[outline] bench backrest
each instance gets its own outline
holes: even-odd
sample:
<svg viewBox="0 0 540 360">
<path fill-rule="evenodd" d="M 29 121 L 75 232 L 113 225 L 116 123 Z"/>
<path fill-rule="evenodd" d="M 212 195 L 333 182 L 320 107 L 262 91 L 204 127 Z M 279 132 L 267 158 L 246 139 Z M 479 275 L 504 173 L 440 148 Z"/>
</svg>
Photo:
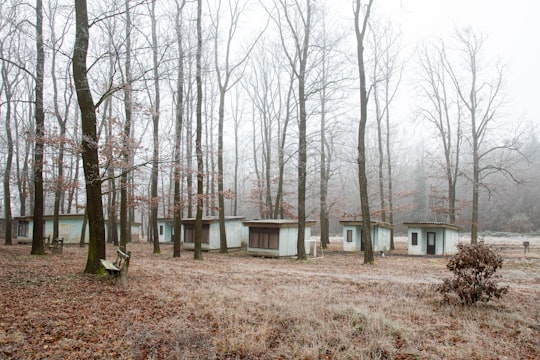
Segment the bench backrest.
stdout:
<svg viewBox="0 0 540 360">
<path fill-rule="evenodd" d="M 125 261 L 129 259 L 130 257 L 130 253 L 126 253 L 122 250 L 121 249 L 117 249 L 117 256 L 115 264 L 118 268 L 120 268 L 124 265 Z"/>
</svg>

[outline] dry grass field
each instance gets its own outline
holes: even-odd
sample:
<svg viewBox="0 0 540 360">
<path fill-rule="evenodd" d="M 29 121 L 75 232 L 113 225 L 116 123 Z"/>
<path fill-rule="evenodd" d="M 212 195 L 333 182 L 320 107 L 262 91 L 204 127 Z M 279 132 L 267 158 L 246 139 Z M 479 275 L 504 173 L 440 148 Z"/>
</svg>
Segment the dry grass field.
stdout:
<svg viewBox="0 0 540 360">
<path fill-rule="evenodd" d="M 29 256 L 30 246 L 0 246 L 0 359 L 540 359 L 540 238 L 531 238 L 531 251 L 525 255 L 518 239 L 484 239 L 502 248 L 504 261 L 500 283 L 510 285 L 509 293 L 502 299 L 468 308 L 444 304 L 432 287 L 451 275 L 445 268 L 447 260 L 443 257 L 406 257 L 406 243 L 400 238 L 395 252 L 384 257 L 377 256 L 375 265 L 362 265 L 362 254 L 346 254 L 341 251 L 341 243 L 337 239 L 323 256 L 303 261 L 251 257 L 240 251 L 228 254 L 204 253 L 204 261 L 194 261 L 192 252 L 183 252 L 180 259 L 172 259 L 172 245 L 161 245 L 161 255 L 152 255 L 152 245 L 145 243 L 128 245 L 133 254 L 127 288 L 106 276 L 83 275 L 87 249 L 66 246 L 62 255 Z M 115 250 L 112 246 L 107 249 L 110 259 Z"/>
</svg>

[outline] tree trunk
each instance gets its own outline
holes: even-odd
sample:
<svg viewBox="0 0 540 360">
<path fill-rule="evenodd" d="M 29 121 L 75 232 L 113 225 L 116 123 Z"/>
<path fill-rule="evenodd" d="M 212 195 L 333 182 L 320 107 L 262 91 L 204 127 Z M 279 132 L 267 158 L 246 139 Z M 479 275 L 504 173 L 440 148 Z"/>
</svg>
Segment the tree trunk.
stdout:
<svg viewBox="0 0 540 360">
<path fill-rule="evenodd" d="M 36 255 L 46 254 L 43 241 L 44 233 L 44 196 L 43 183 L 44 121 L 45 118 L 43 100 L 44 74 L 44 62 L 43 27 L 42 0 L 36 0 L 36 42 L 37 60 L 36 64 L 35 105 L 35 137 L 34 160 L 34 193 L 33 234 L 31 254 Z"/>
<path fill-rule="evenodd" d="M 284 218 L 283 189 L 284 180 L 285 158 L 285 149 L 287 136 L 288 126 L 291 116 L 291 99 L 293 95 L 294 87 L 294 83 L 293 74 L 291 74 L 287 96 L 285 110 L 286 112 L 284 122 L 279 135 L 278 162 L 278 183 L 273 218 L 275 219 Z"/>
<path fill-rule="evenodd" d="M 75 159 L 73 164 L 73 157 L 70 165 L 70 175 L 69 177 L 71 182 L 75 183 L 79 177 L 79 168 L 80 156 L 77 151 L 74 155 Z M 77 191 L 77 186 L 70 186 L 67 197 L 67 204 L 66 213 L 69 214 L 71 213 L 71 209 L 73 205 L 74 199 L 76 202 L 75 195 Z M 74 134 L 78 134 L 79 125 L 79 121 L 78 117 L 80 113 L 76 107 L 74 110 L 73 122 L 74 120 L 74 131 L 73 129 Z M 75 213 L 79 213 L 77 207 L 75 207 Z"/>
<path fill-rule="evenodd" d="M 472 208 L 471 231 L 471 244 L 477 244 L 478 238 L 479 207 L 479 191 L 480 187 L 479 170 L 479 161 L 476 134 L 475 130 L 473 130 L 473 142 L 474 146 L 473 153 L 473 185 Z"/>
<path fill-rule="evenodd" d="M 365 13 L 363 21 L 362 29 L 360 29 L 360 12 L 362 11 L 361 0 L 356 0 L 356 5 L 354 9 L 355 21 L 355 31 L 357 43 L 357 52 L 358 68 L 360 80 L 360 119 L 358 135 L 358 156 L 357 160 L 359 172 L 360 197 L 362 217 L 362 240 L 364 247 L 364 264 L 369 264 L 374 262 L 374 256 L 373 252 L 370 227 L 371 225 L 366 165 L 366 155 L 365 138 L 367 118 L 367 100 L 366 81 L 364 61 L 364 37 L 368 21 L 373 0 L 369 0 Z"/>
<path fill-rule="evenodd" d="M 12 222 L 11 199 L 10 183 L 13 154 L 13 142 L 11 130 L 11 102 L 12 100 L 11 85 L 8 78 L 8 71 L 6 67 L 6 63 L 2 61 L 2 67 L 1 71 L 2 77 L 2 82 L 5 92 L 6 104 L 5 126 L 7 145 L 7 154 L 3 179 L 4 199 L 5 241 L 5 245 L 12 245 Z M 0 43 L 0 54 L 3 58 L 3 47 Z"/>
<path fill-rule="evenodd" d="M 182 179 L 181 171 L 182 135 L 182 131 L 184 102 L 184 98 L 183 94 L 184 90 L 184 56 L 182 40 L 182 32 L 181 28 L 182 22 L 182 11 L 186 0 L 182 0 L 181 5 L 176 0 L 176 31 L 178 50 L 177 86 L 176 107 L 175 140 L 174 182 L 174 213 L 173 220 L 174 222 L 173 257 L 181 257 L 181 251 L 182 207 L 181 185 Z"/>
<path fill-rule="evenodd" d="M 112 144 L 109 144 L 108 160 L 109 164 L 107 172 L 108 174 L 108 180 L 109 186 L 107 200 L 108 225 L 107 228 L 107 242 L 111 243 L 115 246 L 119 246 L 117 223 L 117 195 L 115 171 L 115 166 L 112 164 L 116 161 L 113 158 Z M 108 132 L 107 141 L 113 138 L 113 127 L 112 120 L 113 118 L 111 101 L 109 97 L 105 102 L 103 114 L 104 114 L 102 121 L 104 122 L 108 122 L 107 127 L 107 134 Z M 109 73 L 112 74 L 112 66 Z M 107 117 L 108 121 L 104 118 Z"/>
<path fill-rule="evenodd" d="M 326 152 L 326 96 L 326 87 L 323 83 L 321 97 L 321 115 L 320 130 L 321 134 L 320 155 L 320 215 L 319 219 L 320 227 L 320 239 L 321 245 L 325 250 L 328 246 L 329 242 L 329 230 L 328 207 L 327 203 L 328 185 L 327 163 Z M 323 61 L 323 79 L 326 79 L 326 58 Z"/>
<path fill-rule="evenodd" d="M 155 14 L 155 6 L 156 0 L 153 0 L 151 6 L 152 47 L 153 58 L 154 96 L 154 105 L 152 110 L 153 130 L 153 153 L 151 191 L 151 228 L 153 232 L 153 254 L 160 254 L 158 225 L 157 224 L 159 200 L 158 193 L 158 181 L 159 143 L 160 97 L 159 74 L 158 51 L 157 32 L 156 28 L 157 24 L 157 20 Z"/>
<path fill-rule="evenodd" d="M 218 200 L 219 214 L 220 236 L 220 253 L 228 253 L 227 238 L 225 227 L 225 212 L 224 191 L 223 176 L 224 178 L 223 161 L 223 143 L 224 111 L 224 107 L 226 88 L 228 85 L 226 80 L 222 87 L 220 84 L 219 114 L 218 125 Z M 226 74 L 226 78 L 228 81 L 228 74 Z"/>
<path fill-rule="evenodd" d="M 388 223 L 392 225 L 390 236 L 390 250 L 395 250 L 394 237 L 394 230 L 393 207 L 393 194 L 392 171 L 391 153 L 390 130 L 390 120 L 389 109 L 387 109 L 386 116 L 386 127 L 387 131 L 386 136 L 386 146 L 387 168 L 388 190 Z M 386 98 L 388 99 L 388 95 Z"/>
<path fill-rule="evenodd" d="M 377 133 L 377 144 L 379 161 L 378 162 L 378 174 L 379 196 L 381 216 L 381 221 L 386 223 L 386 207 L 385 196 L 384 173 L 384 158 L 382 128 L 382 121 L 383 113 L 381 115 L 380 102 L 377 85 L 373 89 L 373 94 L 375 103 L 376 111 Z M 376 77 L 374 81 L 377 81 Z"/>
<path fill-rule="evenodd" d="M 73 56 L 73 74 L 81 116 L 82 132 L 83 137 L 81 145 L 84 172 L 86 184 L 87 208 L 89 223 L 89 242 L 88 255 L 85 273 L 98 273 L 101 267 L 99 259 L 106 258 L 105 235 L 101 186 L 101 181 L 99 169 L 98 142 L 96 127 L 96 117 L 95 108 L 87 78 L 87 69 L 86 60 L 88 48 L 89 36 L 87 5 L 85 0 L 76 0 L 75 4 L 76 16 L 76 37 Z"/>
<path fill-rule="evenodd" d="M 306 132 L 307 116 L 306 104 L 307 98 L 305 91 L 307 62 L 309 46 L 309 41 L 311 29 L 311 7 L 312 5 L 310 0 L 306 0 L 306 9 L 307 13 L 304 25 L 304 31 L 303 35 L 304 39 L 301 50 L 300 59 L 300 64 L 298 76 L 298 90 L 300 114 L 299 121 L 299 144 L 298 167 L 298 229 L 297 250 L 298 260 L 306 259 L 305 242 L 306 210 L 306 189 L 307 167 L 307 136 Z"/>
<path fill-rule="evenodd" d="M 131 158 L 131 146 L 132 108 L 132 90 L 131 67 L 131 18 L 129 1 L 125 1 L 125 8 L 126 21 L 125 30 L 125 35 L 126 39 L 125 44 L 126 49 L 125 68 L 125 84 L 123 96 L 125 119 L 122 136 L 122 162 L 120 180 L 120 246 L 125 252 L 130 236 L 130 223 L 128 213 L 129 206 L 128 202 L 129 192 L 129 169 Z"/>
<path fill-rule="evenodd" d="M 85 208 L 82 226 L 81 227 L 81 232 L 79 244 L 79 245 L 82 249 L 85 245 L 86 229 L 88 221 L 88 215 L 87 208 Z"/>
<path fill-rule="evenodd" d="M 197 203 L 194 238 L 194 260 L 202 260 L 202 228 L 203 206 L 204 202 L 203 195 L 203 174 L 204 168 L 202 146 L 202 98 L 203 94 L 202 89 L 202 80 L 201 76 L 202 68 L 201 60 L 202 52 L 202 31 L 201 27 L 202 17 L 202 0 L 197 0 L 197 40 L 196 63 L 197 102 L 196 107 L 196 116 L 197 120 L 196 133 L 197 178 Z"/>
</svg>

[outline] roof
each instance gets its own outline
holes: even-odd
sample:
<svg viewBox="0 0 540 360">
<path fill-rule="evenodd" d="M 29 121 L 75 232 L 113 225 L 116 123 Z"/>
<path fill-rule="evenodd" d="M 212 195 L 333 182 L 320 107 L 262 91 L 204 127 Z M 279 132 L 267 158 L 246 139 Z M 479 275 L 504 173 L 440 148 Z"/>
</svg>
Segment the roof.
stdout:
<svg viewBox="0 0 540 360">
<path fill-rule="evenodd" d="M 59 214 L 59 221 L 71 219 L 79 220 L 83 220 L 85 215 L 83 214 L 85 213 L 72 213 L 70 214 Z M 18 221 L 33 221 L 34 218 L 33 215 L 29 215 L 25 216 L 22 216 L 14 217 L 13 220 Z M 54 215 L 44 215 L 43 220 L 47 221 L 51 221 L 54 219 Z M 132 222 L 131 221 L 131 225 L 141 225 L 141 223 L 139 222 L 134 222 L 136 221 Z M 103 218 L 106 223 L 108 222 L 108 218 Z M 117 223 L 119 226 L 120 222 L 119 219 L 117 219 Z"/>
<path fill-rule="evenodd" d="M 202 223 L 207 224 L 216 223 L 214 222 L 219 222 L 219 217 L 217 216 L 210 216 L 206 217 L 202 217 Z M 225 216 L 225 221 L 242 221 L 246 217 L 238 216 Z M 196 218 L 183 218 L 181 223 L 190 224 L 195 224 L 196 220 Z"/>
<path fill-rule="evenodd" d="M 59 214 L 59 219 L 83 219 L 84 217 L 84 213 L 74 213 L 70 214 Z M 12 219 L 17 220 L 22 220 L 33 221 L 33 215 L 26 215 L 28 216 L 23 216 L 15 217 Z M 45 220 L 49 220 L 53 219 L 54 215 L 43 215 L 43 219 Z"/>
<path fill-rule="evenodd" d="M 360 218 L 345 218 L 340 220 L 339 219 L 339 223 L 345 225 L 363 225 L 363 220 Z M 389 223 L 375 220 L 373 220 L 369 223 L 373 226 L 377 226 L 387 228 L 393 228 L 393 225 Z"/>
<path fill-rule="evenodd" d="M 455 224 L 451 224 L 443 222 L 404 222 L 403 225 L 407 227 L 415 227 L 436 228 L 445 228 L 452 229 L 457 231 L 461 231 L 463 229 Z"/>
<path fill-rule="evenodd" d="M 254 227 L 294 227 L 298 225 L 298 220 L 286 219 L 256 219 L 252 220 L 243 221 L 243 225 Z M 306 226 L 312 226 L 317 222 L 314 220 L 306 220 L 305 223 Z"/>
<path fill-rule="evenodd" d="M 219 217 L 217 216 L 208 216 L 202 218 L 202 222 L 206 224 L 217 222 L 219 221 Z M 225 216 L 225 221 L 232 221 L 236 220 L 240 221 L 246 218 L 242 216 Z M 191 223 L 195 223 L 196 219 L 197 218 L 182 218 L 182 223 L 191 224 Z M 172 222 L 175 220 L 172 218 L 158 218 L 158 221 L 163 222 Z"/>
</svg>

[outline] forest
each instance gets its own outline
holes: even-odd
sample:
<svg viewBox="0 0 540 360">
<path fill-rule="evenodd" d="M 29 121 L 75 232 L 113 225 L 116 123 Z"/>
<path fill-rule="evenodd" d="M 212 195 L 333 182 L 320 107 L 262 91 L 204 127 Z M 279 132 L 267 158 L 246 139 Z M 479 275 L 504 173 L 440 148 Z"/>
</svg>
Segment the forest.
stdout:
<svg viewBox="0 0 540 360">
<path fill-rule="evenodd" d="M 527 233 L 540 231 L 540 211 L 538 119 L 524 119 L 509 110 L 506 81 L 511 71 L 487 51 L 491 39 L 470 26 L 425 43 L 403 46 L 400 29 L 378 11 L 378 1 L 355 1 L 345 10 L 328 1 L 272 0 L 109 0 L 91 1 L 37 0 L 35 4 L 17 0 L 0 0 L 0 116 L 5 125 L 0 131 L 0 165 L 3 176 L 1 215 L 9 225 L 15 217 L 87 213 L 91 224 L 97 218 L 121 226 L 120 243 L 129 238 L 127 223 L 142 222 L 145 235 L 158 252 L 157 219 L 237 215 L 252 219 L 315 219 L 322 239 L 341 232 L 339 218 L 359 217 L 390 222 L 399 233 L 404 221 L 435 221 L 456 224 L 471 232 L 471 241 L 485 231 Z M 3 235 L 9 244 L 15 230 L 10 224 Z"/>
</svg>

